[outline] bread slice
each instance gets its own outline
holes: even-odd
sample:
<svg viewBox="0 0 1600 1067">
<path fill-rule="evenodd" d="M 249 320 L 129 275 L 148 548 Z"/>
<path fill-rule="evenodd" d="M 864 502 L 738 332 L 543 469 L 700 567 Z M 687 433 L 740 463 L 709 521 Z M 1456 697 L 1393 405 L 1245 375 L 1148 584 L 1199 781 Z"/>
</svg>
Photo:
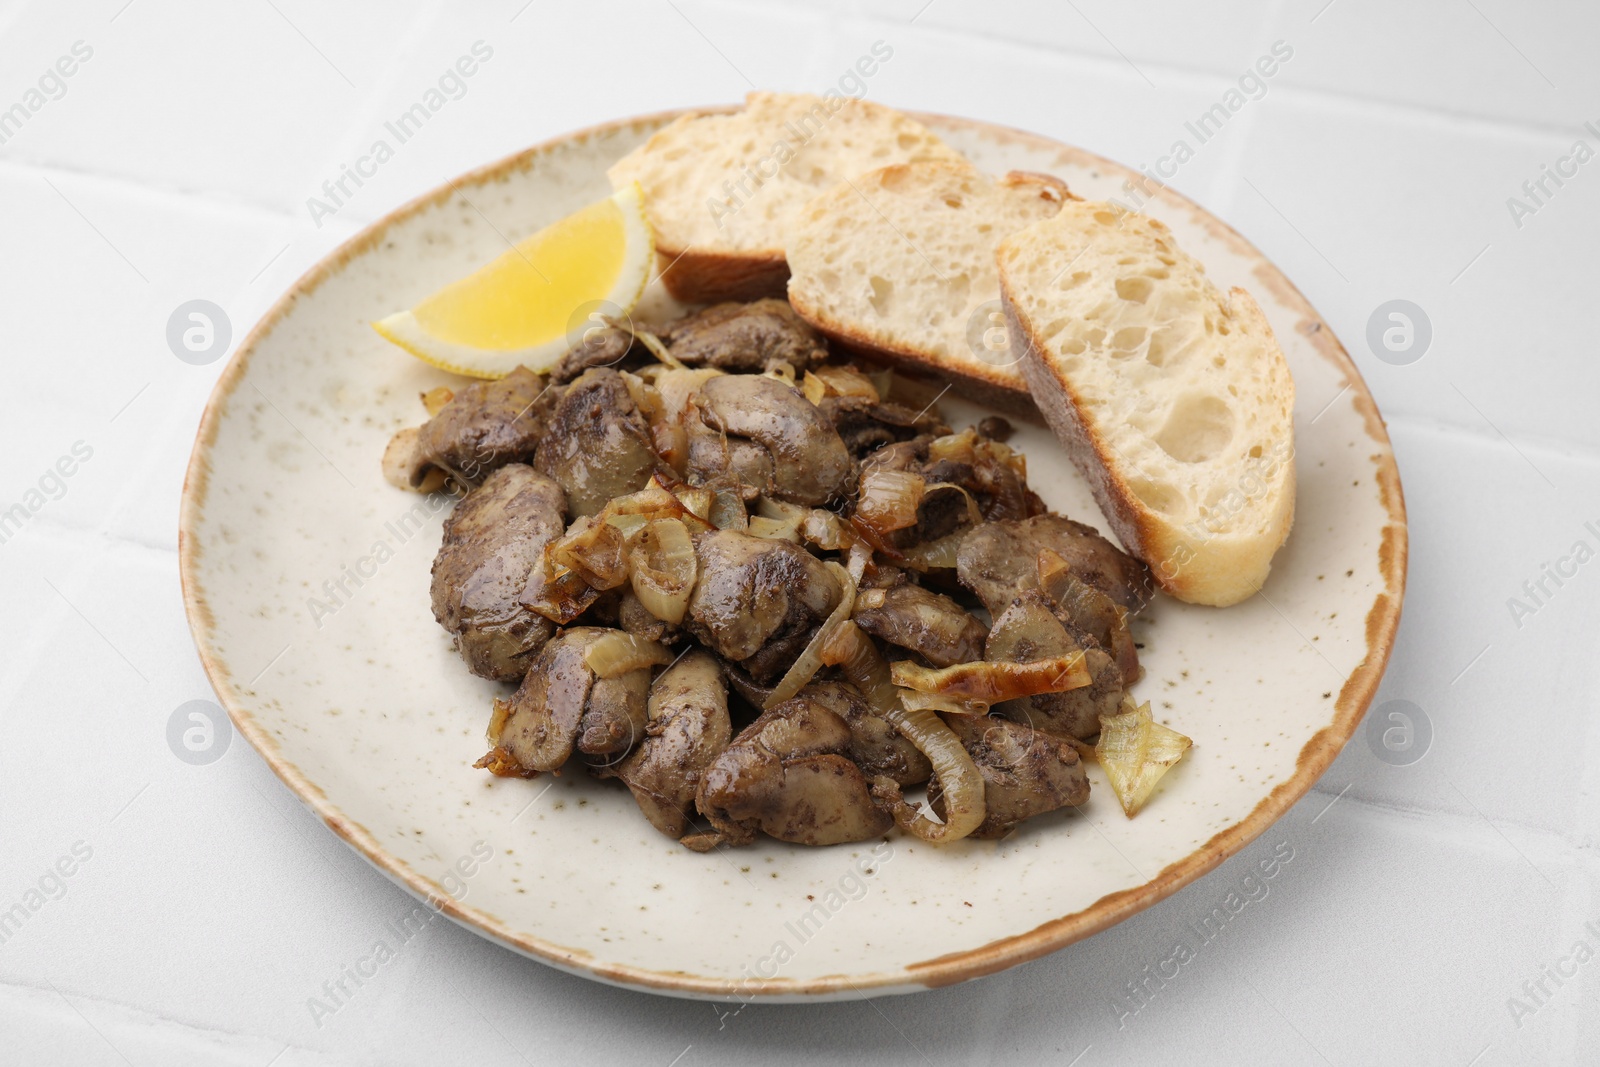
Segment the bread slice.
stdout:
<svg viewBox="0 0 1600 1067">
<path fill-rule="evenodd" d="M 1026 381 L 1006 340 L 994 251 L 1002 238 L 1037 221 L 1053 216 L 1070 196 L 1064 183 L 1048 175 L 1014 172 L 996 182 L 964 162 L 938 160 L 886 166 L 834 186 L 808 203 L 788 235 L 789 300 L 800 315 L 844 346 L 909 369 L 959 380 L 964 396 L 1012 411 L 1032 408 Z"/>
<path fill-rule="evenodd" d="M 1146 561 L 1164 590 L 1185 601 L 1224 607 L 1259 591 L 1292 524 L 1294 503 L 1293 382 L 1288 365 L 1259 307 L 1243 288 L 1224 295 L 1207 279 L 1202 265 L 1179 249 L 1162 223 L 1104 202 L 1078 201 L 1000 242 L 997 260 L 1011 343 L 1018 351 L 1035 400 L 1091 485 L 1110 524 L 1129 552 Z"/>
<path fill-rule="evenodd" d="M 742 110 L 733 114 L 685 115 L 665 127 L 611 167 L 607 174 L 616 188 L 638 180 L 646 194 L 647 216 L 654 230 L 665 286 L 679 300 L 698 303 L 782 295 L 788 274 L 783 239 L 792 219 L 813 196 L 840 181 L 887 164 L 927 159 L 962 161 L 962 157 L 919 123 L 883 105 L 848 97 L 752 92 Z"/>
</svg>

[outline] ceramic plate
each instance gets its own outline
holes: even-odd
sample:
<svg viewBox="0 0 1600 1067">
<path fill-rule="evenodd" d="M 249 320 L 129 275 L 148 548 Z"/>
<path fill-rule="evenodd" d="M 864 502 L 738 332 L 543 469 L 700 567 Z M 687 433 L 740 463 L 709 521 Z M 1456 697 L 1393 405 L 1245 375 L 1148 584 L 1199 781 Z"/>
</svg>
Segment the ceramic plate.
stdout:
<svg viewBox="0 0 1600 1067">
<path fill-rule="evenodd" d="M 885 842 L 811 849 L 770 841 L 700 856 L 655 833 L 622 788 L 576 775 L 505 781 L 475 770 L 496 685 L 470 676 L 429 612 L 429 572 L 446 504 L 391 489 L 380 476 L 379 457 L 393 431 L 422 421 L 418 392 L 453 380 L 381 340 L 367 324 L 486 262 L 513 241 L 609 192 L 605 167 L 674 116 L 661 114 L 573 133 L 467 175 L 382 219 L 308 272 L 251 332 L 224 371 L 202 419 L 186 482 L 180 530 L 186 611 L 208 674 L 233 721 L 287 785 L 377 869 L 486 938 L 577 975 L 678 996 L 811 1001 L 909 992 L 981 976 L 1058 949 L 1124 919 L 1204 874 L 1263 831 L 1311 787 L 1353 732 L 1377 686 L 1400 614 L 1408 542 L 1401 490 L 1385 428 L 1361 377 L 1326 325 L 1280 272 L 1226 225 L 1172 192 L 1146 204 L 1219 284 L 1247 286 L 1263 306 L 1294 370 L 1299 484 L 1296 523 L 1261 596 L 1223 611 L 1158 598 L 1135 625 L 1147 673 L 1134 694 L 1196 745 L 1137 819 L 1125 819 L 1096 767 L 1086 807 L 1031 820 L 1009 839 L 936 848 L 898 834 Z M 925 115 L 925 122 L 984 169 L 1054 172 L 1085 198 L 1120 196 L 1130 170 L 1041 137 L 963 120 Z M 1014 442 L 1027 454 L 1031 482 L 1053 509 L 1105 528 L 1086 487 L 1044 428 L 1023 426 Z M 946 417 L 959 427 L 982 412 L 950 402 Z"/>
</svg>

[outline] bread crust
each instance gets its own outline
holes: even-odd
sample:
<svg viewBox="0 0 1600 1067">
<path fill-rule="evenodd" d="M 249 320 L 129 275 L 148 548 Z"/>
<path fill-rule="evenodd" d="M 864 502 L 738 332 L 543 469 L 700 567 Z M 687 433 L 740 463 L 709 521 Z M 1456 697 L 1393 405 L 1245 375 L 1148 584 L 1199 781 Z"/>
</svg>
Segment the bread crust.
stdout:
<svg viewBox="0 0 1600 1067">
<path fill-rule="evenodd" d="M 1122 475 L 1120 458 L 1084 421 L 1081 400 L 1069 381 L 1046 355 L 1043 345 L 1018 308 L 1002 264 L 1001 297 L 1010 340 L 1038 408 L 1087 482 L 1109 525 L 1127 551 L 1145 562 L 1164 591 L 1185 602 L 1220 607 L 1236 604 L 1258 593 L 1269 572 L 1272 558 L 1287 537 L 1294 519 L 1295 472 L 1291 453 L 1271 532 L 1263 538 L 1226 534 L 1195 538 L 1156 514 L 1135 496 Z M 1230 294 L 1240 311 L 1266 329 L 1264 315 L 1246 291 L 1235 287 Z"/>
<path fill-rule="evenodd" d="M 664 286 L 676 300 L 690 304 L 707 304 L 728 301 L 748 302 L 767 297 L 784 297 L 790 274 L 786 259 L 781 252 L 744 253 L 658 247 L 658 266 Z"/>
<path fill-rule="evenodd" d="M 1037 423 L 1041 415 L 1020 373 L 1007 373 L 1016 363 L 1000 368 L 979 363 L 946 359 L 932 352 L 893 342 L 892 338 L 873 335 L 850 322 L 836 317 L 808 300 L 803 290 L 791 288 L 787 296 L 797 313 L 836 344 L 851 352 L 919 375 L 949 381 L 961 397 Z M 1036 172 L 1012 171 L 997 179 L 997 184 L 1014 189 L 1036 188 L 1040 197 L 1059 202 L 1078 199 L 1058 176 Z M 944 163 L 892 164 L 876 174 L 915 167 L 930 168 L 952 166 Z"/>
<path fill-rule="evenodd" d="M 808 122 L 825 123 L 848 108 L 855 121 L 877 123 L 891 147 L 896 133 L 914 135 L 921 140 L 913 158 L 964 159 L 921 126 L 916 120 L 885 105 L 863 99 L 751 91 L 741 109 L 715 109 L 687 112 L 660 129 L 607 170 L 614 188 L 638 180 L 650 199 L 662 164 L 652 156 L 668 154 L 675 142 L 689 135 L 704 121 L 723 122 L 751 114 L 761 137 L 776 136 L 794 152 L 822 132 L 800 136 L 796 123 L 809 130 Z M 789 275 L 780 233 L 771 228 L 759 235 L 761 247 L 733 247 L 720 236 L 713 236 L 689 226 L 667 225 L 648 208 L 655 231 L 664 284 L 674 298 L 690 304 L 782 296 Z M 857 173 L 853 165 L 843 177 Z M 902 145 L 900 155 L 909 154 Z"/>
</svg>

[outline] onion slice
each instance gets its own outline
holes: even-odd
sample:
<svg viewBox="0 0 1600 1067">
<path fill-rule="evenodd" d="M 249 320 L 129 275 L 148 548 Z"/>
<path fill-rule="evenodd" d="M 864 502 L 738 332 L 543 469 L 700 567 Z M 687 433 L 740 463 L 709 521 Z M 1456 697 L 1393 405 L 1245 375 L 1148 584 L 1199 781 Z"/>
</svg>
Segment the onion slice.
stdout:
<svg viewBox="0 0 1600 1067">
<path fill-rule="evenodd" d="M 964 527 L 946 536 L 933 541 L 924 542 L 902 551 L 905 561 L 919 570 L 946 569 L 957 568 L 960 545 L 971 528 Z"/>
<path fill-rule="evenodd" d="M 547 565 L 556 573 L 566 570 L 574 573 L 592 588 L 603 591 L 618 587 L 628 580 L 625 533 L 602 518 L 579 517 L 562 537 L 550 543 L 546 550 Z"/>
<path fill-rule="evenodd" d="M 896 824 L 904 831 L 931 843 L 943 844 L 968 836 L 982 823 L 986 815 L 983 779 L 970 755 L 952 730 L 931 709 L 904 710 L 890 722 L 929 760 L 940 789 L 945 821 L 936 822 L 905 801 L 898 785 L 889 777 L 881 776 L 874 782 L 873 795 L 891 803 Z"/>
<path fill-rule="evenodd" d="M 815 675 L 823 666 L 822 650 L 837 629 L 850 619 L 854 606 L 857 590 L 856 580 L 843 566 L 834 561 L 826 561 L 825 565 L 841 583 L 843 590 L 839 603 L 817 630 L 790 668 L 779 681 L 763 704 L 764 711 L 794 697 Z"/>
<path fill-rule="evenodd" d="M 964 700 L 938 693 L 927 693 L 903 688 L 900 692 L 900 701 L 909 710 L 930 710 L 941 713 L 974 716 L 988 715 L 989 707 L 985 702 L 974 700 Z"/>
<path fill-rule="evenodd" d="M 820 405 L 823 399 L 832 396 L 843 396 L 864 398 L 876 403 L 880 401 L 881 394 L 871 378 L 853 366 L 847 365 L 824 365 L 807 372 L 802 381 L 802 393 L 815 405 Z"/>
<path fill-rule="evenodd" d="M 448 386 L 438 386 L 421 394 L 421 401 L 430 418 L 437 415 L 455 397 L 453 392 Z"/>
<path fill-rule="evenodd" d="M 1160 780 L 1182 757 L 1192 745 L 1191 739 L 1153 720 L 1149 703 L 1134 707 L 1128 698 L 1124 697 L 1122 712 L 1116 716 L 1101 716 L 1101 734 L 1094 752 L 1126 814 L 1130 819 L 1138 813 L 1151 796 Z"/>
<path fill-rule="evenodd" d="M 685 484 L 674 487 L 672 491 L 686 510 L 697 518 L 709 524 L 708 517 L 714 501 L 714 496 L 711 490 L 703 487 L 692 487 Z"/>
<path fill-rule="evenodd" d="M 894 664 L 891 678 L 894 684 L 921 692 L 990 704 L 1045 693 L 1063 692 L 1089 685 L 1092 680 L 1082 650 L 1067 654 L 1023 663 L 980 661 L 958 664 L 940 669 L 927 668 L 910 661 L 901 661 Z"/>
<path fill-rule="evenodd" d="M 584 652 L 584 664 L 600 679 L 610 679 L 638 669 L 670 663 L 673 657 L 664 645 L 623 631 L 614 631 L 603 635 L 588 644 Z"/>
<path fill-rule="evenodd" d="M 569 623 L 586 611 L 601 595 L 574 571 L 561 569 L 558 574 L 552 574 L 548 559 L 532 568 L 527 585 L 519 599 L 522 605 L 560 625 Z"/>
<path fill-rule="evenodd" d="M 983 779 L 971 757 L 953 731 L 931 709 L 906 707 L 891 678 L 891 670 L 869 637 L 852 621 L 844 622 L 823 647 L 823 663 L 839 666 L 845 676 L 866 698 L 876 714 L 890 723 L 929 759 L 943 797 L 944 823 L 931 820 L 905 801 L 899 786 L 890 778 L 881 775 L 873 785 L 873 795 L 889 805 L 899 828 L 931 843 L 947 843 L 967 836 L 983 822 L 986 813 Z"/>
<path fill-rule="evenodd" d="M 748 529 L 749 519 L 744 500 L 736 489 L 728 487 L 720 487 L 713 490 L 713 500 L 706 519 L 717 529 L 734 529 L 742 532 Z"/>
<path fill-rule="evenodd" d="M 662 364 L 671 369 L 687 369 L 685 365 L 672 354 L 666 346 L 654 333 L 641 329 L 635 328 L 631 330 L 634 338 L 642 343 L 647 350 Z"/>
<path fill-rule="evenodd" d="M 646 610 L 658 619 L 673 625 L 679 624 L 686 613 L 698 575 L 698 562 L 688 528 L 682 520 L 669 518 L 652 520 L 645 525 L 634 540 L 629 556 L 632 589 Z"/>
<path fill-rule="evenodd" d="M 926 488 L 925 478 L 913 472 L 881 468 L 870 468 L 861 473 L 859 493 L 855 510 L 855 518 L 873 529 L 879 536 L 917 525 L 918 510 Z"/>
</svg>

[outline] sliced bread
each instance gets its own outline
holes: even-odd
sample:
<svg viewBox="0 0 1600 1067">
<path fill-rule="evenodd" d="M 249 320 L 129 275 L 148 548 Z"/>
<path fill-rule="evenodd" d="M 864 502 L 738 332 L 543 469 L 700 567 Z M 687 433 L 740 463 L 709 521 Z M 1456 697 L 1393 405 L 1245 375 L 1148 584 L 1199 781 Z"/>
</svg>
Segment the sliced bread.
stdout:
<svg viewBox="0 0 1600 1067">
<path fill-rule="evenodd" d="M 637 181 L 642 185 L 667 289 L 680 300 L 697 303 L 781 296 L 788 276 L 783 240 L 792 220 L 812 197 L 840 181 L 888 164 L 927 159 L 964 160 L 919 123 L 883 105 L 841 96 L 752 92 L 741 111 L 730 114 L 690 114 L 673 121 L 611 167 L 608 174 L 615 188 Z"/>
<path fill-rule="evenodd" d="M 1015 171 L 996 182 L 965 163 L 940 160 L 889 165 L 836 185 L 807 204 L 788 235 L 789 301 L 800 315 L 844 346 L 910 369 L 958 380 L 964 396 L 1012 411 L 1031 408 L 1027 384 L 1006 340 L 994 252 L 1001 239 L 1057 212 L 1070 195 L 1059 178 Z"/>
<path fill-rule="evenodd" d="M 1220 606 L 1241 602 L 1259 590 L 1292 523 L 1294 503 L 1293 381 L 1286 361 L 1258 304 L 1241 288 L 1224 295 L 1205 275 L 1203 266 L 1177 247 L 1169 230 L 1158 221 L 1104 202 L 1079 201 L 1001 241 L 996 258 L 1009 333 L 1036 402 L 1091 485 L 1111 526 L 1129 551 L 1146 561 L 1164 590 L 1188 602 Z"/>
</svg>

